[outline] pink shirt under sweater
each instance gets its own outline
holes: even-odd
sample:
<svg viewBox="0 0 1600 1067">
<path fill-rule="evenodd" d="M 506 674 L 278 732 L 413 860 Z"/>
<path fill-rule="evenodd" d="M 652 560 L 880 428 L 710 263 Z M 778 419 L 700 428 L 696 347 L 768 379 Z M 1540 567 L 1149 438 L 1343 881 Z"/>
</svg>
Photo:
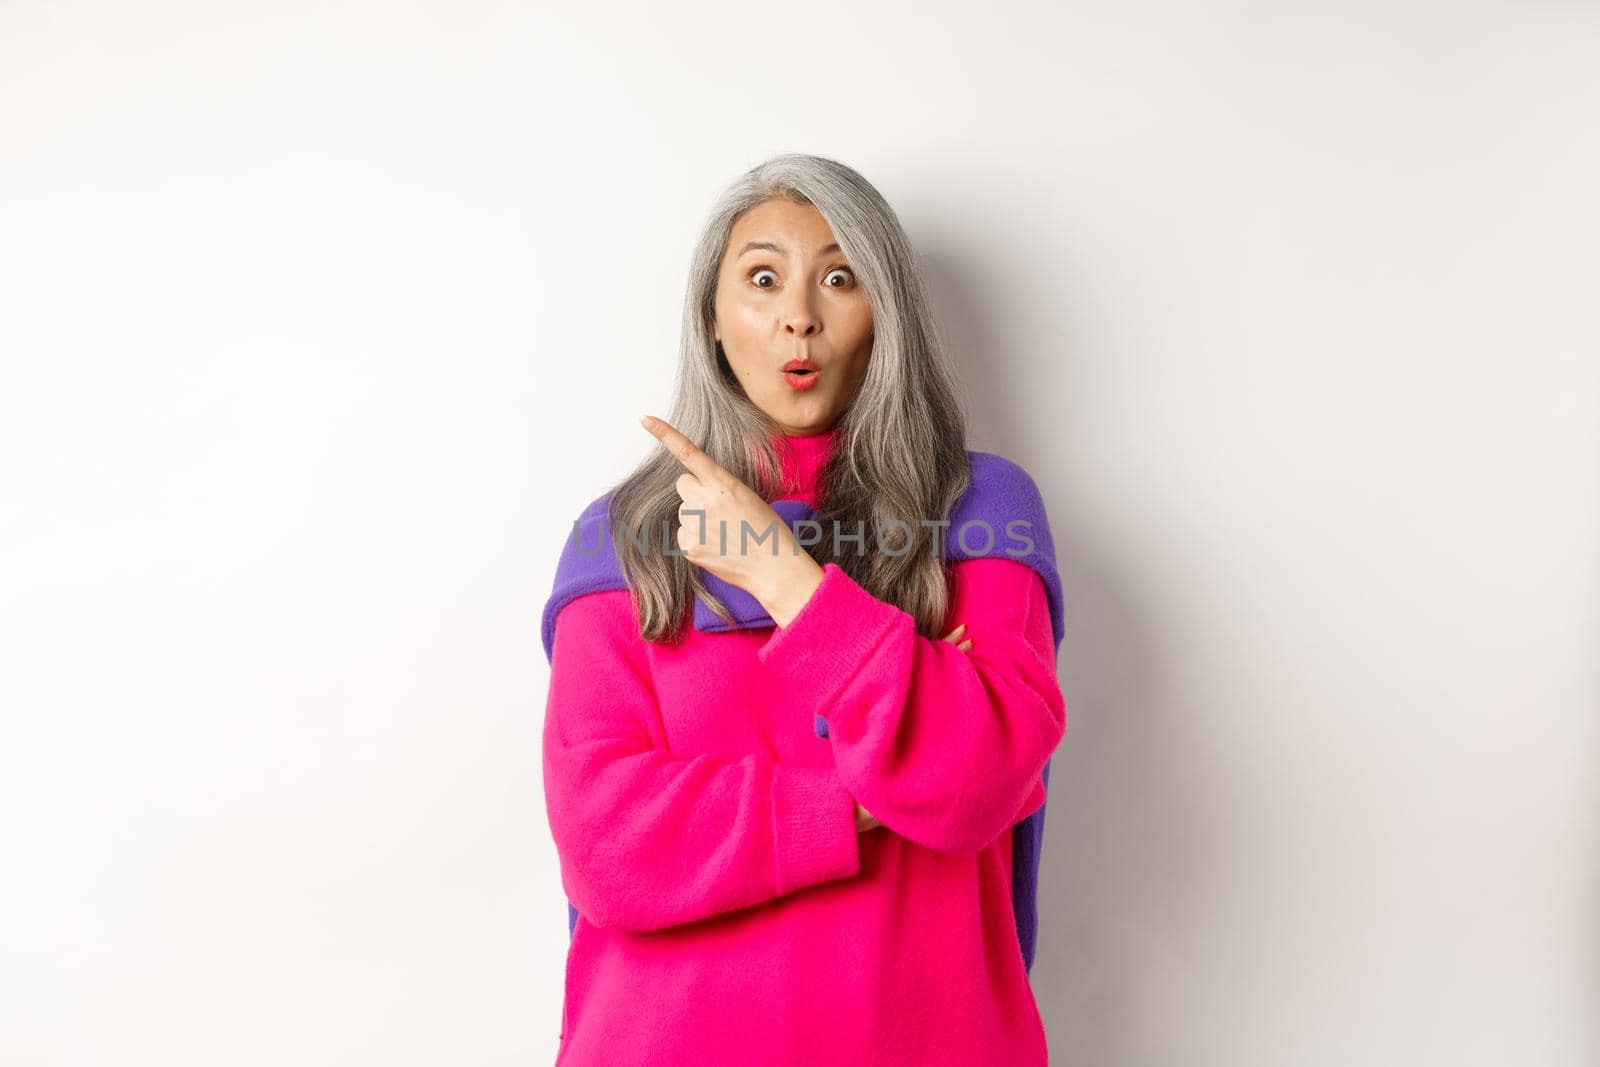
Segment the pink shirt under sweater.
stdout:
<svg viewBox="0 0 1600 1067">
<path fill-rule="evenodd" d="M 1046 1039 L 1019 945 L 1011 894 L 1011 827 L 1044 804 L 1041 772 L 1064 734 L 1065 714 L 1044 584 L 1036 571 L 1014 559 L 993 557 L 951 563 L 952 601 L 945 632 L 964 621 L 972 649 L 916 635 L 912 615 L 873 596 L 835 564 L 789 625 L 706 633 L 686 623 L 682 643 L 666 646 L 643 641 L 626 589 L 593 592 L 571 600 L 558 614 L 543 742 L 544 789 L 565 894 L 579 911 L 566 962 L 560 1067 L 746 1067 L 1046 1064 Z M 837 431 L 786 439 L 784 496 L 816 505 L 817 479 Z M 853 823 L 856 798 L 885 825 L 858 835 Z M 826 738 L 813 729 L 818 714 L 828 722 Z"/>
</svg>

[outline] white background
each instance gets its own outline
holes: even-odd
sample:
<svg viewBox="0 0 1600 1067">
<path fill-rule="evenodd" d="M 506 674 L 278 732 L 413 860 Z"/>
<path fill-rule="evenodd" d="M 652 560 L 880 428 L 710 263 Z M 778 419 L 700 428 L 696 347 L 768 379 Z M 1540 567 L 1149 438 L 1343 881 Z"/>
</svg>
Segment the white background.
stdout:
<svg viewBox="0 0 1600 1067">
<path fill-rule="evenodd" d="M 1600 618 L 1600 7 L 1592 3 L 689 4 L 5 2 L 0 5 L 0 709 L 0 1060 L 10 1064 L 467 1065 L 549 1063 L 559 1034 L 566 916 L 538 775 L 546 670 L 537 623 L 570 518 L 656 444 L 635 420 L 668 411 L 689 246 L 717 190 L 751 164 L 779 151 L 813 151 L 857 166 L 895 205 L 925 264 L 981 447 L 1016 458 L 1044 489 L 1065 578 L 1067 735 L 1052 767 L 1036 988 L 1056 1063 L 1100 1067 L 1596 1064 L 1600 1013 Z"/>
</svg>

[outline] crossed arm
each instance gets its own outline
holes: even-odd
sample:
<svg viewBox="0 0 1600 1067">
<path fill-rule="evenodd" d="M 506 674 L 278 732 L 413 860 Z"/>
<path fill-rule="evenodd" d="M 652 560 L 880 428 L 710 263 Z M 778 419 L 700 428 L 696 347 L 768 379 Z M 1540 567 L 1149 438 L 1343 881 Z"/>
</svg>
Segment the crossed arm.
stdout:
<svg viewBox="0 0 1600 1067">
<path fill-rule="evenodd" d="M 1046 801 L 1042 771 L 1064 735 L 1066 711 L 1055 668 L 1055 646 L 1043 582 L 1032 568 L 1009 558 L 987 557 L 954 563 L 949 618 L 967 623 L 970 650 L 917 635 L 912 615 L 873 596 L 832 563 L 824 566 L 824 581 L 791 622 L 774 633 L 757 654 L 783 687 L 800 694 L 826 721 L 837 768 L 851 794 L 891 831 L 928 848 L 958 854 L 975 854 Z"/>
<path fill-rule="evenodd" d="M 787 765 L 757 753 L 736 760 L 668 751 L 643 644 L 625 589 L 576 597 L 560 611 L 542 742 L 546 805 L 567 896 L 591 924 L 645 930 L 695 921 L 860 872 L 860 846 L 854 818 L 857 799 L 889 830 L 930 849 L 974 855 L 1045 802 L 1041 772 L 1063 735 L 1066 711 L 1054 668 L 1055 648 L 1042 581 L 1032 569 L 1013 560 L 987 557 L 953 564 L 951 618 L 967 623 L 970 649 L 915 634 L 913 616 L 873 596 L 835 565 L 825 565 L 823 582 L 788 625 L 777 628 L 756 653 L 788 703 L 827 719 L 834 765 L 821 768 Z"/>
</svg>

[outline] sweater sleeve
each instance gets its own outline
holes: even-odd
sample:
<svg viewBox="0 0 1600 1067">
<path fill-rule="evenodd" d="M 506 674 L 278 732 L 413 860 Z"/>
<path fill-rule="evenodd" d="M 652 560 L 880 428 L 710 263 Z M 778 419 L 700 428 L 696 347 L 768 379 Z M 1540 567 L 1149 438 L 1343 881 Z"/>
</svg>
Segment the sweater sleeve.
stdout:
<svg viewBox="0 0 1600 1067">
<path fill-rule="evenodd" d="M 948 641 L 916 635 L 914 616 L 874 596 L 834 563 L 825 563 L 823 581 L 787 625 L 779 627 L 758 650 L 758 659 L 825 721 L 837 766 L 850 793 L 892 832 L 931 849 L 972 855 L 1045 803 L 1043 770 L 1064 735 L 1067 710 L 1055 671 L 1055 645 L 1043 580 L 1030 566 L 1009 558 L 984 557 L 955 562 L 948 570 L 953 584 L 946 632 L 964 622 L 973 646 L 965 652 Z"/>
<path fill-rule="evenodd" d="M 645 650 L 627 590 L 609 590 L 576 597 L 559 610 L 552 651 L 550 687 L 541 743 L 547 813 L 559 858 L 563 888 L 578 911 L 594 925 L 649 930 L 689 922 L 770 900 L 806 886 L 859 873 L 860 851 L 853 798 L 835 767 L 812 768 L 781 764 L 760 753 L 735 760 L 668 751 Z"/>
</svg>

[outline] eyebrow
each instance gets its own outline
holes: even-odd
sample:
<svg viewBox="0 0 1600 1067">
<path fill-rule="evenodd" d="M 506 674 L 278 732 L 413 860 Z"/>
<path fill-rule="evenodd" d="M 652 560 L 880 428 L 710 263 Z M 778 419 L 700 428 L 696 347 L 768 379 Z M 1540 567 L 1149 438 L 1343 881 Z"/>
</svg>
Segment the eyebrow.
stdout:
<svg viewBox="0 0 1600 1067">
<path fill-rule="evenodd" d="M 771 242 L 761 241 L 750 241 L 739 251 L 738 256 L 742 256 L 753 250 L 766 250 L 782 255 L 787 255 L 786 250 L 781 246 Z M 836 243 L 829 243 L 818 250 L 816 254 L 818 258 L 831 252 L 841 252 L 840 246 Z"/>
</svg>

